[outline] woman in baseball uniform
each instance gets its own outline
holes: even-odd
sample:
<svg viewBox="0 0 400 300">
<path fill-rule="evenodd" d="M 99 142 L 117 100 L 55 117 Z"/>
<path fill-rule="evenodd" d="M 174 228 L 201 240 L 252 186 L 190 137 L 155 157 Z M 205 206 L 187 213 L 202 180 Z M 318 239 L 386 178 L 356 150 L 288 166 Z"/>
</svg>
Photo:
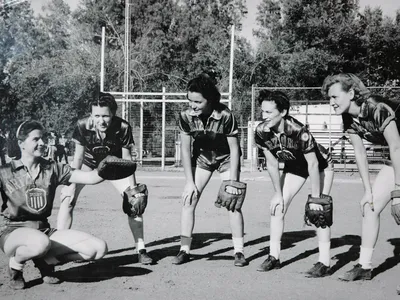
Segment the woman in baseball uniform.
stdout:
<svg viewBox="0 0 400 300">
<path fill-rule="evenodd" d="M 44 282 L 49 283 L 59 283 L 60 281 L 53 273 L 55 264 L 63 263 L 76 260 L 96 260 L 102 258 L 107 253 L 107 246 L 104 241 L 84 232 L 73 230 L 57 230 L 51 227 L 47 219 L 51 215 L 57 186 L 72 183 L 95 184 L 102 181 L 96 171 L 88 172 L 77 170 L 73 171 L 69 165 L 58 163 L 52 160 L 47 160 L 42 157 L 45 147 L 43 140 L 43 128 L 41 124 L 35 121 L 26 121 L 19 126 L 17 133 L 18 142 L 21 152 L 21 158 L 13 160 L 8 164 L 0 167 L 0 190 L 2 203 L 0 218 L 0 248 L 9 258 L 8 272 L 10 276 L 9 286 L 14 289 L 23 289 L 25 285 L 23 274 L 24 263 L 33 258 L 35 265 L 39 268 Z"/>
<path fill-rule="evenodd" d="M 182 161 L 186 178 L 186 182 L 182 196 L 183 202 L 181 216 L 181 246 L 178 255 L 174 258 L 173 263 L 178 265 L 188 262 L 190 258 L 190 250 L 195 219 L 195 210 L 203 190 L 210 179 L 214 171 L 218 171 L 223 180 L 239 181 L 240 173 L 240 151 L 238 137 L 238 127 L 236 119 L 228 107 L 220 103 L 221 96 L 212 78 L 205 74 L 201 74 L 189 81 L 187 88 L 187 98 L 189 102 L 189 107 L 180 113 L 178 122 L 181 134 Z M 244 242 L 244 223 L 241 209 L 228 212 L 231 229 L 234 252 L 234 265 L 242 267 L 248 264 L 243 254 Z M 238 189 L 232 188 L 232 193 L 238 193 Z M 193 139 L 193 147 L 191 145 Z"/>
<path fill-rule="evenodd" d="M 264 153 L 267 162 L 267 166 L 275 191 L 270 203 L 270 252 L 267 258 L 257 270 L 263 272 L 280 268 L 281 237 L 284 231 L 284 218 L 292 200 L 302 187 L 309 175 L 311 186 L 311 193 L 309 200 L 323 201 L 324 196 L 328 200 L 333 178 L 333 172 L 329 166 L 330 156 L 327 150 L 317 143 L 307 127 L 289 115 L 290 103 L 289 98 L 282 92 L 261 90 L 257 99 L 261 107 L 263 121 L 257 127 L 255 131 L 255 141 L 257 145 Z M 310 219 L 310 222 L 317 226 L 319 257 L 318 262 L 306 273 L 308 277 L 322 277 L 329 274 L 330 260 L 330 229 L 332 218 L 325 224 L 320 224 Z M 310 210 L 306 210 L 306 214 L 315 210 L 317 215 L 324 210 L 322 206 L 311 202 L 308 206 Z M 284 163 L 283 174 L 279 170 L 279 161 Z M 328 206 L 328 216 L 332 211 L 332 207 Z"/>
<path fill-rule="evenodd" d="M 359 78 L 353 74 L 347 73 L 342 73 L 325 78 L 321 92 L 327 98 L 337 114 L 342 116 L 344 131 L 348 133 L 353 147 L 358 168 L 364 187 L 364 193 L 360 201 L 362 216 L 362 226 L 360 254 L 358 263 L 350 270 L 338 278 L 345 281 L 364 280 L 370 280 L 372 276 L 372 254 L 377 241 L 380 224 L 380 214 L 391 200 L 392 214 L 396 222 L 400 225 L 400 138 L 399 131 L 400 103 L 377 95 L 372 95 Z M 363 139 L 375 145 L 388 146 L 389 152 L 384 159 L 384 164 L 372 185 L 370 180 L 367 155 Z"/>
</svg>

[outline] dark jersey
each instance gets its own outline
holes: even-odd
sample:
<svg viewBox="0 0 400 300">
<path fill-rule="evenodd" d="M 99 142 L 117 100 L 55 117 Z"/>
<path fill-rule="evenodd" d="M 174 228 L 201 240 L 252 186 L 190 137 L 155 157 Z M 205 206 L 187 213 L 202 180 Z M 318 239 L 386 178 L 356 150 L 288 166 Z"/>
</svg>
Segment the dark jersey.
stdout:
<svg viewBox="0 0 400 300">
<path fill-rule="evenodd" d="M 383 134 L 386 127 L 391 121 L 395 121 L 400 132 L 400 104 L 393 101 L 391 101 L 379 96 L 372 96 L 363 103 L 362 102 L 360 113 L 358 117 L 352 117 L 349 113 L 342 114 L 343 125 L 344 131 L 350 134 L 356 134 L 373 144 L 380 145 L 388 145 Z"/>
<path fill-rule="evenodd" d="M 20 160 L 14 160 L 4 166 L 0 167 L 0 187 L 2 202 L 1 214 L 8 219 L 16 221 L 38 220 L 45 221 L 51 215 L 56 189 L 58 185 L 69 184 L 69 180 L 71 176 L 71 166 L 40 158 L 40 170 L 37 178 L 32 178 L 23 164 Z"/>
<path fill-rule="evenodd" d="M 312 135 L 304 125 L 294 118 L 289 116 L 284 119 L 284 132 L 277 134 L 270 130 L 270 129 L 265 122 L 260 123 L 256 128 L 255 133 L 255 142 L 258 147 L 265 148 L 275 157 L 280 161 L 285 163 L 285 167 L 295 166 L 297 170 L 303 168 L 306 170 L 308 165 L 304 155 L 311 152 L 315 152 L 319 163 L 319 169 L 322 170 L 326 168 L 328 164 L 327 150 L 317 143 Z"/>
<path fill-rule="evenodd" d="M 238 137 L 238 124 L 233 114 L 225 104 L 220 104 L 212 113 L 204 126 L 202 121 L 198 116 L 194 114 L 191 108 L 184 110 L 180 113 L 178 123 L 181 133 L 192 136 L 194 140 L 193 147 L 193 152 L 208 151 L 214 151 L 219 154 L 229 154 L 230 152 L 229 146 L 227 141 L 227 137 Z"/>
<path fill-rule="evenodd" d="M 131 151 L 134 144 L 132 129 L 128 122 L 116 116 L 114 116 L 110 125 L 106 132 L 106 137 L 102 139 L 96 129 L 90 125 L 90 117 L 79 120 L 75 129 L 72 137 L 75 142 L 85 147 L 85 155 L 83 163 L 93 169 L 97 167 L 100 161 L 108 155 L 113 155 L 122 158 L 122 148 L 125 148 Z"/>
</svg>

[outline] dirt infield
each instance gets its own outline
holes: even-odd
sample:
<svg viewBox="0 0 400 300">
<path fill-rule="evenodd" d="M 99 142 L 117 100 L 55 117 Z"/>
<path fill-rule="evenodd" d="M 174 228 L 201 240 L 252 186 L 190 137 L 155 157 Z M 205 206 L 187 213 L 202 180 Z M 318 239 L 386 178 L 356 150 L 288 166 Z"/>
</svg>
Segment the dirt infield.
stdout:
<svg viewBox="0 0 400 300">
<path fill-rule="evenodd" d="M 25 277 L 30 288 L 20 291 L 11 291 L 6 285 L 7 280 L 6 271 L 7 260 L 3 253 L 0 257 L 0 300 L 49 299 L 55 300 L 74 299 L 96 300 L 117 299 L 173 299 L 177 300 L 200 299 L 347 299 L 358 300 L 400 299 L 396 292 L 396 287 L 400 282 L 399 269 L 400 233 L 387 207 L 382 214 L 381 233 L 373 256 L 374 278 L 370 281 L 346 283 L 338 280 L 338 275 L 352 268 L 358 257 L 360 241 L 361 221 L 359 202 L 363 189 L 358 174 L 338 174 L 333 187 L 334 209 L 334 224 L 332 230 L 332 275 L 321 279 L 307 279 L 302 273 L 311 267 L 318 259 L 317 239 L 312 227 L 304 227 L 303 214 L 306 197 L 309 192 L 309 184 L 295 197 L 287 215 L 281 255 L 282 269 L 264 273 L 255 271 L 268 252 L 269 227 L 269 199 L 273 189 L 267 172 L 242 173 L 242 179 L 248 183 L 248 193 L 243 209 L 245 220 L 245 253 L 250 263 L 248 267 L 238 268 L 233 266 L 232 247 L 227 214 L 225 210 L 215 208 L 213 204 L 219 185 L 219 176 L 214 176 L 203 195 L 197 214 L 191 262 L 180 266 L 171 265 L 172 256 L 176 255 L 179 249 L 180 215 L 180 197 L 184 184 L 183 173 L 169 172 L 148 172 L 138 171 L 139 181 L 147 184 L 150 192 L 149 204 L 145 214 L 145 229 L 147 249 L 158 262 L 153 266 L 143 266 L 138 264 L 126 218 L 121 209 L 121 201 L 117 193 L 107 181 L 97 186 L 87 187 L 83 190 L 75 211 L 73 228 L 89 232 L 107 241 L 110 251 L 101 261 L 90 263 L 70 263 L 56 268 L 64 282 L 56 287 L 43 284 L 36 269 L 29 262 L 25 269 Z M 54 224 L 58 208 L 57 203 L 50 223 Z"/>
</svg>

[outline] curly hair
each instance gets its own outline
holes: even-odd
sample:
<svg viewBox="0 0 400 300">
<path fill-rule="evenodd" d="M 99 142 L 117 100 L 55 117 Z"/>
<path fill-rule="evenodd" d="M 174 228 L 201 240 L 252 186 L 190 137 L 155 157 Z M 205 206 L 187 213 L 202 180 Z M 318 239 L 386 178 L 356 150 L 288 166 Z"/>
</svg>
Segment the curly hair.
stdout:
<svg viewBox="0 0 400 300">
<path fill-rule="evenodd" d="M 39 122 L 34 120 L 28 120 L 30 121 L 25 121 L 20 124 L 16 132 L 16 137 L 18 140 L 23 141 L 28 137 L 29 133 L 35 130 L 39 130 L 43 131 L 44 129 L 43 125 Z"/>
<path fill-rule="evenodd" d="M 190 92 L 196 92 L 201 94 L 207 101 L 211 103 L 212 107 L 215 107 L 220 103 L 221 95 L 213 79 L 208 75 L 204 73 L 202 73 L 197 76 L 189 81 L 187 87 L 187 91 Z"/>
<path fill-rule="evenodd" d="M 328 92 L 330 87 L 336 83 L 340 83 L 343 91 L 349 92 L 351 88 L 354 92 L 354 97 L 352 100 L 359 106 L 369 98 L 371 94 L 367 87 L 363 83 L 357 76 L 351 73 L 341 73 L 326 77 L 323 83 L 321 91 L 324 97 L 328 99 Z"/>
<path fill-rule="evenodd" d="M 109 93 L 99 92 L 101 93 L 96 94 L 93 98 L 89 103 L 90 110 L 92 106 L 107 107 L 109 107 L 110 111 L 115 115 L 118 107 L 116 102 L 114 96 Z"/>
<path fill-rule="evenodd" d="M 287 112 L 286 116 L 288 116 L 290 107 L 290 101 L 288 97 L 284 92 L 280 91 L 261 90 L 258 95 L 256 99 L 260 106 L 264 101 L 270 101 L 275 102 L 277 109 L 282 113 L 285 109 Z"/>
</svg>

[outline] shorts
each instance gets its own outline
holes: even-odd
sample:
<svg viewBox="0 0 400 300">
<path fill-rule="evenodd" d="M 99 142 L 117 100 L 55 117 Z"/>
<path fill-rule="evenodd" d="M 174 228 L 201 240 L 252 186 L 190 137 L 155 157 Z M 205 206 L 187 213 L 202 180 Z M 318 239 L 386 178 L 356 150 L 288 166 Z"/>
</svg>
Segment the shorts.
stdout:
<svg viewBox="0 0 400 300">
<path fill-rule="evenodd" d="M 192 166 L 213 172 L 216 170 L 220 173 L 223 173 L 230 170 L 230 154 L 220 154 L 215 151 L 210 150 L 208 151 L 204 151 L 200 150 L 197 154 L 195 151 L 192 160 Z"/>
<path fill-rule="evenodd" d="M 58 230 L 54 228 L 51 228 L 49 223 L 46 221 L 11 221 L 4 218 L 0 216 L 0 248 L 4 253 L 4 246 L 7 239 L 10 234 L 14 231 L 19 228 L 31 228 L 39 230 L 45 234 L 49 237 Z"/>
<path fill-rule="evenodd" d="M 305 158 L 300 160 L 294 161 L 290 163 L 286 162 L 284 165 L 283 173 L 290 173 L 301 177 L 307 179 L 309 175 L 308 170 L 308 164 Z M 322 172 L 328 167 L 329 161 L 324 157 L 322 155 L 319 151 L 316 151 L 316 155 L 318 160 L 318 164 L 319 172 Z"/>
</svg>

